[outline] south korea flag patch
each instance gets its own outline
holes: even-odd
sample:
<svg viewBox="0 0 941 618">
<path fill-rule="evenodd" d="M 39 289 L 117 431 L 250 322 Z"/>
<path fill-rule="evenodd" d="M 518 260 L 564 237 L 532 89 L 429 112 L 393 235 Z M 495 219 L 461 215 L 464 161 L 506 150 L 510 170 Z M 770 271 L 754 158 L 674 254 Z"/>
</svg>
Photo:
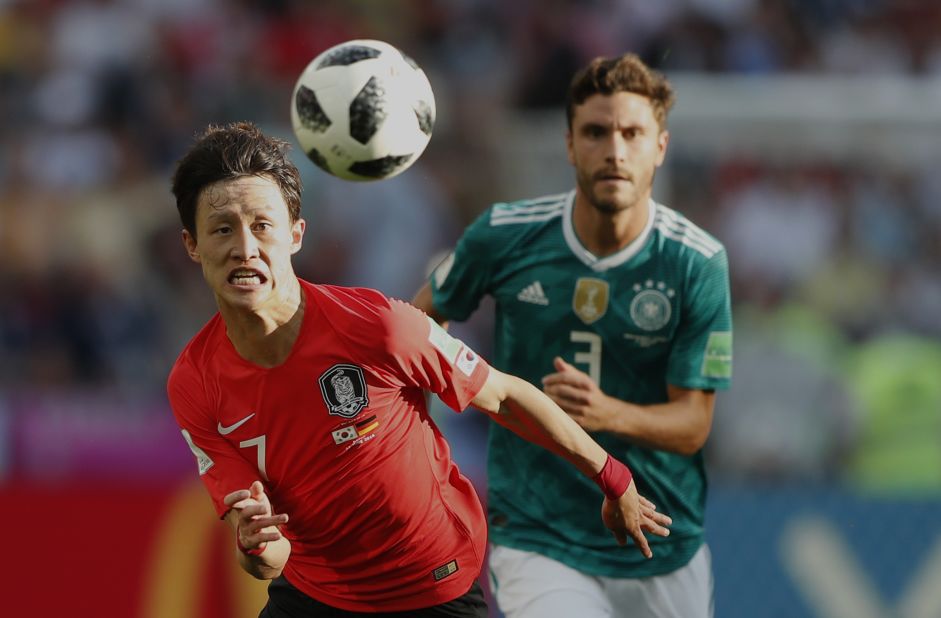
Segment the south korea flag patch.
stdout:
<svg viewBox="0 0 941 618">
<path fill-rule="evenodd" d="M 468 377 L 472 375 L 475 368 L 478 365 L 480 358 L 475 352 L 464 345 L 459 355 L 455 364 L 458 369 Z"/>
<path fill-rule="evenodd" d="M 363 370 L 358 366 L 350 364 L 336 364 L 319 377 L 319 385 L 329 414 L 347 418 L 353 418 L 368 405 L 369 401 Z"/>
</svg>

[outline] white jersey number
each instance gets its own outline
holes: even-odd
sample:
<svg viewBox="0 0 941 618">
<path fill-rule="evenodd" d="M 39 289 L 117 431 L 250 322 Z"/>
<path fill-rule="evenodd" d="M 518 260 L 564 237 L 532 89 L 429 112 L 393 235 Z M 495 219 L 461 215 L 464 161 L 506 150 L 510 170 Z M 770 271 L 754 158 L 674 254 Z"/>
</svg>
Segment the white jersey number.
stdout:
<svg viewBox="0 0 941 618">
<path fill-rule="evenodd" d="M 601 366 L 602 340 L 600 336 L 594 333 L 585 331 L 572 331 L 570 334 L 570 341 L 574 343 L 587 343 L 588 347 L 587 351 L 575 352 L 574 359 L 575 363 L 587 364 L 588 368 L 587 372 L 589 376 L 595 384 L 600 386 Z"/>
<path fill-rule="evenodd" d="M 243 448 L 257 447 L 257 463 L 258 469 L 263 479 L 267 481 L 268 479 L 266 471 L 266 435 L 262 435 L 251 439 L 242 441 L 238 445 Z"/>
</svg>

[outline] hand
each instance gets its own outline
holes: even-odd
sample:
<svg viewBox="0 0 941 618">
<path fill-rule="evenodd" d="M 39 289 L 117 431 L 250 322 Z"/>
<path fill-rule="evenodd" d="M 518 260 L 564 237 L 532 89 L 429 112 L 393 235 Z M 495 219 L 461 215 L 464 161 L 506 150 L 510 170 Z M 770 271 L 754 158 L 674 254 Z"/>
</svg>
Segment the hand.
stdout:
<svg viewBox="0 0 941 618">
<path fill-rule="evenodd" d="M 237 524 L 238 543 L 246 550 L 262 549 L 267 543 L 279 540 L 281 535 L 276 526 L 284 524 L 289 520 L 287 514 L 272 514 L 272 508 L 261 481 L 255 481 L 248 490 L 238 490 L 227 495 L 224 499 L 224 504 L 238 513 Z"/>
<path fill-rule="evenodd" d="M 602 516 L 605 526 L 611 530 L 620 546 L 626 545 L 628 535 L 633 539 L 638 548 L 646 558 L 650 559 L 653 555 L 643 531 L 662 536 L 668 536 L 670 532 L 666 526 L 672 525 L 672 518 L 656 511 L 656 506 L 646 498 L 638 495 L 633 479 L 624 494 L 616 501 L 605 498 L 602 510 Z"/>
<path fill-rule="evenodd" d="M 607 429 L 611 408 L 606 403 L 608 398 L 588 375 L 558 357 L 554 357 L 553 363 L 557 372 L 542 378 L 543 391 L 586 431 L 601 431 Z"/>
</svg>

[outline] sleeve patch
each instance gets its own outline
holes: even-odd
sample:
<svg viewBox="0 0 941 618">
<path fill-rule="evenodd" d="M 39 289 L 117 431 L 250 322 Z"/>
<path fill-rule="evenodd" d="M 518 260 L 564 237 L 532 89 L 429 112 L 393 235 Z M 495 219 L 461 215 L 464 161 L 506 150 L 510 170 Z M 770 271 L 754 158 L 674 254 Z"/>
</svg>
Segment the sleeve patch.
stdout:
<svg viewBox="0 0 941 618">
<path fill-rule="evenodd" d="M 456 364 L 457 368 L 468 377 L 472 375 L 474 369 L 478 364 L 480 360 L 480 357 L 468 347 L 463 346 Z"/>
<path fill-rule="evenodd" d="M 701 373 L 703 377 L 714 378 L 731 378 L 732 372 L 732 331 L 719 331 L 710 333 L 706 346 Z"/>
<path fill-rule="evenodd" d="M 190 434 L 187 430 L 183 429 L 182 434 L 190 449 L 194 455 L 196 457 L 200 476 L 204 475 L 214 464 L 213 460 L 200 448 L 194 443 Z"/>
<path fill-rule="evenodd" d="M 454 364 L 463 346 L 461 342 L 450 335 L 436 322 L 431 318 L 426 316 L 430 325 L 429 342 L 447 359 L 450 364 Z"/>
</svg>

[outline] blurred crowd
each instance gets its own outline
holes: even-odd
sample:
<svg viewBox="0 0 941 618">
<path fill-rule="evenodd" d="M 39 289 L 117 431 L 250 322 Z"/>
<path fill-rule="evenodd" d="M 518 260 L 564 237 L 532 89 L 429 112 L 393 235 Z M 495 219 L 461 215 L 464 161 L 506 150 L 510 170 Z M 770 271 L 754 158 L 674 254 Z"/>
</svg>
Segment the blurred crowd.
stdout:
<svg viewBox="0 0 941 618">
<path fill-rule="evenodd" d="M 166 373 L 182 346 L 215 309 L 198 270 L 184 255 L 168 180 L 176 159 L 205 124 L 247 119 L 290 141 L 288 106 L 293 83 L 309 60 L 331 45 L 353 38 L 381 38 L 407 51 L 428 72 L 438 101 L 438 121 L 430 148 L 412 170 L 392 180 L 359 186 L 329 178 L 300 157 L 309 234 L 296 264 L 301 275 L 316 281 L 376 287 L 393 296 L 409 298 L 432 263 L 490 201 L 524 197 L 493 179 L 494 149 L 507 145 L 480 138 L 498 120 L 560 106 L 571 73 L 591 57 L 633 50 L 661 71 L 724 74 L 889 74 L 941 80 L 941 4 L 882 0 L 332 0 L 0 0 L 0 286 L 0 434 L 40 395 L 68 402 L 78 393 L 98 392 L 126 402 L 127 414 L 161 411 Z M 941 181 L 929 161 L 922 169 L 731 159 L 670 160 L 670 203 L 726 243 L 731 258 L 736 319 L 736 387 L 721 397 L 709 456 L 720 479 L 849 480 L 873 487 L 893 487 L 908 469 L 922 472 L 902 483 L 916 489 L 941 489 L 941 275 Z M 485 350 L 487 321 L 481 316 L 464 334 Z"/>
</svg>

